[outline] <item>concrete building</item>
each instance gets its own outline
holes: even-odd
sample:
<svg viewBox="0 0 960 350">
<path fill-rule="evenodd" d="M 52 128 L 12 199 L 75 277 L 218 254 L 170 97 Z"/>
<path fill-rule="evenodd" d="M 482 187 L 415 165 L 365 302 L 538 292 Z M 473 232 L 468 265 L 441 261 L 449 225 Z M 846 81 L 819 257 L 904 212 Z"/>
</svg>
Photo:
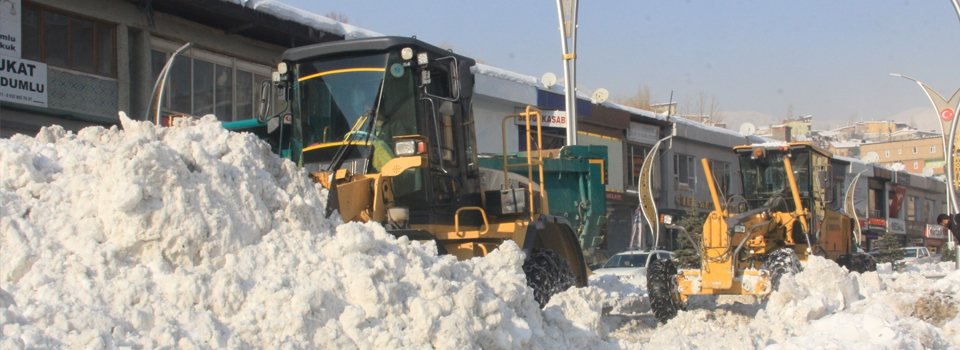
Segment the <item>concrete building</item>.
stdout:
<svg viewBox="0 0 960 350">
<path fill-rule="evenodd" d="M 855 124 L 853 134 L 847 138 L 858 138 L 867 141 L 873 141 L 877 142 L 893 140 L 893 134 L 898 131 L 911 129 L 908 124 L 892 121 L 862 121 Z"/>
<path fill-rule="evenodd" d="M 804 115 L 806 116 L 801 116 L 795 119 L 790 119 L 784 120 L 781 124 L 790 128 L 790 132 L 793 139 L 796 139 L 801 136 L 810 136 L 812 129 L 812 115 Z"/>
<path fill-rule="evenodd" d="M 16 133 L 33 135 L 43 126 L 57 124 L 74 131 L 90 125 L 112 125 L 118 122 L 117 111 L 125 111 L 131 118 L 141 119 L 145 117 L 155 78 L 171 53 L 186 42 L 195 43 L 173 66 L 164 103 L 167 112 L 197 116 L 212 113 L 224 120 L 239 120 L 252 118 L 260 80 L 267 79 L 285 48 L 377 34 L 304 12 L 280 3 L 263 3 L 255 10 L 233 2 L 175 0 L 150 2 L 111 0 L 11 0 L 18 7 L 21 25 L 16 51 L 3 53 L 4 59 L 33 66 L 32 75 L 20 77 L 5 73 L 4 79 L 18 79 L 44 87 L 42 91 L 3 92 L 0 110 L 0 136 L 8 137 Z"/>
<path fill-rule="evenodd" d="M 835 155 L 840 156 L 854 158 L 861 158 L 860 148 L 862 141 L 860 140 L 850 140 L 848 141 L 829 141 L 825 142 L 826 149 Z"/>
<path fill-rule="evenodd" d="M 848 188 L 857 174 L 861 174 L 854 191 L 854 206 L 863 233 L 860 242 L 864 250 L 871 251 L 878 249 L 878 239 L 887 231 L 893 233 L 902 246 L 926 246 L 933 251 L 938 251 L 946 241 L 946 237 L 936 226 L 935 218 L 946 208 L 945 184 L 937 179 L 902 171 L 895 171 L 882 165 L 868 164 L 853 158 L 837 157 L 850 163 L 843 188 Z"/>
<path fill-rule="evenodd" d="M 934 175 L 943 175 L 944 157 L 942 141 L 940 137 L 927 138 L 873 143 L 865 143 L 860 145 L 860 156 L 864 157 L 872 153 L 878 156 L 878 164 L 889 166 L 898 163 L 903 163 L 906 171 L 915 174 L 923 174 L 924 167 L 929 167 Z"/>
</svg>

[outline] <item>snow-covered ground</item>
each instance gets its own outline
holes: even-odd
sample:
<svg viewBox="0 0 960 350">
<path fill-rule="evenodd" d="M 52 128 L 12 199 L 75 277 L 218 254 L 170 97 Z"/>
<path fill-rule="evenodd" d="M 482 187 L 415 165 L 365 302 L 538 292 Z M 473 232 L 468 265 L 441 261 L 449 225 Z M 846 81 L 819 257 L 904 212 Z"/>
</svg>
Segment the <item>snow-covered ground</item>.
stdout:
<svg viewBox="0 0 960 350">
<path fill-rule="evenodd" d="M 646 300 L 645 281 L 621 281 L 613 277 L 593 277 L 591 287 L 573 289 L 558 295 L 541 311 L 525 284 L 521 265 L 524 253 L 510 243 L 486 257 L 460 262 L 450 256 L 437 256 L 435 245 L 395 238 L 377 224 L 344 223 L 323 218 L 324 192 L 290 163 L 274 155 L 252 135 L 226 132 L 212 116 L 199 121 L 182 120 L 168 129 L 121 117 L 122 128 L 87 128 L 74 135 L 58 127 L 45 128 L 35 137 L 18 136 L 0 141 L 0 349 L 31 348 L 110 349 L 303 348 L 358 349 L 414 348 L 477 349 L 806 348 L 957 348 L 960 344 L 960 320 L 957 316 L 960 276 L 951 264 L 925 266 L 898 273 L 887 267 L 862 275 L 847 272 L 831 262 L 813 258 L 802 273 L 783 279 L 780 290 L 761 303 L 752 297 L 693 298 L 690 309 L 665 325 L 655 326 Z"/>
</svg>

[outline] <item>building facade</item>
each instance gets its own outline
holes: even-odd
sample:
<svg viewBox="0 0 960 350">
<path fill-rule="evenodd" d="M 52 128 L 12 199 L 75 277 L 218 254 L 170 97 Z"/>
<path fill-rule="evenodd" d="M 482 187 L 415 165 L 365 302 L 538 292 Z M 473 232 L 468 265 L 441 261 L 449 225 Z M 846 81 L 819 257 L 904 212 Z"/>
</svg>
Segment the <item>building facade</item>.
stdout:
<svg viewBox="0 0 960 350">
<path fill-rule="evenodd" d="M 938 137 L 871 143 L 864 143 L 860 145 L 860 152 L 861 158 L 875 153 L 877 157 L 877 163 L 886 166 L 892 166 L 897 163 L 903 163 L 905 171 L 916 174 L 923 174 L 924 168 L 929 167 L 934 175 L 942 175 L 944 171 L 944 159 L 942 139 Z"/>
<path fill-rule="evenodd" d="M 271 9 L 278 13 L 290 6 L 275 3 L 254 10 L 233 2 L 175 0 L 155 2 L 137 2 L 113 0 L 13 0 L 20 22 L 16 50 L 2 52 L 5 60 L 33 67 L 30 76 L 4 73 L 3 79 L 23 81 L 20 90 L 4 87 L 0 117 L 0 136 L 8 137 L 16 133 L 33 135 L 43 126 L 57 124 L 73 131 L 92 125 L 112 126 L 118 122 L 118 111 L 123 111 L 133 119 L 145 119 L 155 79 L 172 52 L 188 41 L 194 44 L 172 67 L 163 104 L 168 113 L 195 115 L 215 114 L 223 121 L 251 119 L 259 92 L 259 82 L 268 78 L 284 50 L 290 47 L 343 39 L 349 35 L 373 35 L 355 28 L 336 27 L 335 21 L 315 16 L 312 26 L 270 13 Z M 329 28 L 318 28 L 317 23 L 327 23 Z"/>
</svg>

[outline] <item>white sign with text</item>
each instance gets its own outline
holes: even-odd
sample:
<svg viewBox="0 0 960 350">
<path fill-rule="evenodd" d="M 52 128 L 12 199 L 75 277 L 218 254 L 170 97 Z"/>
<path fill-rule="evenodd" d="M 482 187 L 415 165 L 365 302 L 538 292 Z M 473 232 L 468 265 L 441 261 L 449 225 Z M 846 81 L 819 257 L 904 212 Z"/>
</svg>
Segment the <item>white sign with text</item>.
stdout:
<svg viewBox="0 0 960 350">
<path fill-rule="evenodd" d="M 630 122 L 629 128 L 627 132 L 627 139 L 634 142 L 649 144 L 655 144 L 659 139 L 659 127 L 652 125 L 648 125 L 634 122 Z"/>
<path fill-rule="evenodd" d="M 541 114 L 541 127 L 551 127 L 566 128 L 566 115 L 565 111 L 543 111 Z M 526 118 L 522 116 L 514 119 L 516 125 L 526 125 Z M 532 120 L 530 125 L 532 130 L 536 130 L 536 122 Z"/>
<path fill-rule="evenodd" d="M 906 224 L 904 220 L 891 218 L 886 220 L 888 225 L 887 229 L 891 232 L 895 234 L 906 234 Z"/>
<path fill-rule="evenodd" d="M 22 57 L 20 51 L 22 47 L 21 43 L 21 12 L 22 14 L 21 0 L 2 0 L 0 3 L 0 55 L 19 58 Z"/>
<path fill-rule="evenodd" d="M 47 107 L 47 64 L 24 59 L 5 56 L 0 56 L 0 100 L 34 106 L 43 107 Z"/>
</svg>

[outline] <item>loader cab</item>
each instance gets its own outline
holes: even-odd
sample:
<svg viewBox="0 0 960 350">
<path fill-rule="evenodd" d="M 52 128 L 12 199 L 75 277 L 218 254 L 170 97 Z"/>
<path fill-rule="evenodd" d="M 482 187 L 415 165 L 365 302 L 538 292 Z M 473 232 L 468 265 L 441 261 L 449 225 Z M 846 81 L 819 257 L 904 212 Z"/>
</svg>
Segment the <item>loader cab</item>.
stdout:
<svg viewBox="0 0 960 350">
<path fill-rule="evenodd" d="M 796 205 L 792 199 L 793 195 L 785 165 L 784 159 L 789 159 L 793 170 L 793 175 L 803 207 L 811 212 L 809 223 L 815 232 L 822 219 L 826 216 L 828 211 L 839 212 L 842 204 L 844 177 L 848 163 L 835 159 L 827 152 L 807 143 L 774 143 L 735 147 L 739 161 L 744 197 L 751 208 L 766 206 L 774 211 L 789 212 L 796 212 Z"/>
<path fill-rule="evenodd" d="M 287 70 L 276 82 L 290 103 L 292 135 L 289 147 L 290 159 L 309 172 L 345 169 L 352 175 L 377 174 L 387 162 L 397 157 L 422 155 L 428 161 L 426 166 L 408 170 L 394 178 L 394 199 L 414 211 L 453 205 L 464 201 L 479 202 L 479 175 L 474 127 L 471 108 L 473 79 L 470 69 L 474 61 L 412 38 L 386 37 L 337 42 L 292 49 L 284 53 L 282 60 Z"/>
<path fill-rule="evenodd" d="M 831 160 L 830 154 L 807 143 L 784 143 L 770 145 L 762 144 L 747 146 L 740 146 L 735 149 L 738 155 L 745 200 L 754 208 L 766 205 L 782 211 L 795 211 L 796 209 L 791 197 L 793 195 L 786 170 L 784 159 L 789 159 L 791 164 L 798 191 L 804 206 L 810 208 L 812 204 L 839 208 L 844 172 L 847 163 Z"/>
</svg>

